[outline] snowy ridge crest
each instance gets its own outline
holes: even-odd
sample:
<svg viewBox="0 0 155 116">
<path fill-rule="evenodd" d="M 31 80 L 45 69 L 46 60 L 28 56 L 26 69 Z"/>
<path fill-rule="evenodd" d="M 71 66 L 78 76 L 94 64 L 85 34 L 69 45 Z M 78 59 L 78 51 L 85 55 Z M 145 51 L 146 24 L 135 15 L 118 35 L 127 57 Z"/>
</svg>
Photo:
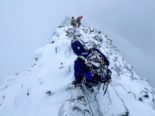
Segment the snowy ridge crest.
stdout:
<svg viewBox="0 0 155 116">
<path fill-rule="evenodd" d="M 70 26 L 59 26 L 56 31 L 52 38 L 51 42 L 42 48 L 38 49 L 35 54 L 35 62 L 28 70 L 21 73 L 13 75 L 0 86 L 0 116 L 36 116 L 34 115 L 41 116 L 83 116 L 92 116 L 91 111 L 83 93 L 80 88 L 74 88 L 71 84 L 72 80 L 74 79 L 73 75 L 74 71 L 73 69 L 74 61 L 76 57 L 73 53 L 70 46 L 71 45 L 71 41 L 75 36 L 85 44 L 87 48 L 95 47 L 99 49 L 106 55 L 110 62 L 110 68 L 112 71 L 112 81 L 110 85 L 106 94 L 104 95 L 102 87 L 95 93 L 91 93 L 87 92 L 88 99 L 90 99 L 91 103 L 92 111 L 95 116 L 155 116 L 155 111 L 154 90 L 150 86 L 146 80 L 140 78 L 135 72 L 130 64 L 124 60 L 119 51 L 112 43 L 112 39 L 109 39 L 107 35 L 96 29 L 82 26 L 76 29 Z"/>
</svg>

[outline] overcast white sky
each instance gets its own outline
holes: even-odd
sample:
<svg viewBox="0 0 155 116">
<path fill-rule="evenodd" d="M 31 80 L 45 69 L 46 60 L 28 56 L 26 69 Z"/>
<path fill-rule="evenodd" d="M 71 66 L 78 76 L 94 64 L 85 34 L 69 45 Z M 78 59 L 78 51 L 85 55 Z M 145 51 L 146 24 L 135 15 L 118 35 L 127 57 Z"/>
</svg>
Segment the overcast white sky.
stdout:
<svg viewBox="0 0 155 116">
<path fill-rule="evenodd" d="M 74 16 L 83 15 L 84 17 L 83 21 L 87 22 L 91 25 L 99 28 L 109 34 L 121 50 L 122 48 L 122 52 L 127 58 L 135 67 L 138 73 L 143 76 L 149 78 L 153 83 L 154 82 L 155 67 L 154 69 L 155 49 L 155 22 L 155 1 L 153 0 L 0 0 L 0 79 L 7 75 L 15 72 L 19 72 L 28 67 L 33 63 L 33 54 L 36 49 L 41 47 L 46 44 L 51 40 L 52 34 L 53 32 L 67 14 L 69 16 Z M 137 52 L 123 49 L 123 47 L 120 41 L 120 37 L 123 41 L 127 41 L 124 44 L 130 43 L 130 47 L 137 49 Z M 155 83 L 152 84 L 155 86 Z"/>
</svg>

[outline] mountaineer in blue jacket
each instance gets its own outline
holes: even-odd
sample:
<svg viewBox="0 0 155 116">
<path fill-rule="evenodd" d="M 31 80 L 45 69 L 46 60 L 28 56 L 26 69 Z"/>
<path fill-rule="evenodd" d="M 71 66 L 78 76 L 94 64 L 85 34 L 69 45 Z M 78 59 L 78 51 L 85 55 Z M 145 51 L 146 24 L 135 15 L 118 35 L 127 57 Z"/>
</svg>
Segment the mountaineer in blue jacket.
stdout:
<svg viewBox="0 0 155 116">
<path fill-rule="evenodd" d="M 109 62 L 105 56 L 99 50 L 95 48 L 93 48 L 89 50 L 85 49 L 83 45 L 77 40 L 75 41 L 73 41 L 71 45 L 72 48 L 74 53 L 78 56 L 74 63 L 74 71 L 75 81 L 72 83 L 76 85 L 77 84 L 84 83 L 89 87 L 91 87 L 92 84 L 95 84 L 99 82 L 103 83 L 108 82 L 111 78 L 111 72 L 108 68 L 109 64 Z M 95 57 L 96 59 L 93 58 Z M 106 72 L 105 70 L 106 68 Z M 98 62 L 95 62 L 96 61 Z"/>
</svg>

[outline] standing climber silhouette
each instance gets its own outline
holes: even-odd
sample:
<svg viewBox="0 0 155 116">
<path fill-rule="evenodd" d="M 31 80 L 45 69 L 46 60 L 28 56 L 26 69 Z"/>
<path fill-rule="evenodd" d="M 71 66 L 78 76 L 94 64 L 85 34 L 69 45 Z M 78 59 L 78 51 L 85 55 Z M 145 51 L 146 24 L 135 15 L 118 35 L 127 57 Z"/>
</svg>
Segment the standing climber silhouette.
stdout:
<svg viewBox="0 0 155 116">
<path fill-rule="evenodd" d="M 70 19 L 70 24 L 74 27 L 76 27 L 76 21 L 72 15 L 71 21 Z"/>
<path fill-rule="evenodd" d="M 80 27 L 81 25 L 81 20 L 83 17 L 84 16 L 80 16 L 76 19 L 77 25 L 77 27 Z"/>
</svg>

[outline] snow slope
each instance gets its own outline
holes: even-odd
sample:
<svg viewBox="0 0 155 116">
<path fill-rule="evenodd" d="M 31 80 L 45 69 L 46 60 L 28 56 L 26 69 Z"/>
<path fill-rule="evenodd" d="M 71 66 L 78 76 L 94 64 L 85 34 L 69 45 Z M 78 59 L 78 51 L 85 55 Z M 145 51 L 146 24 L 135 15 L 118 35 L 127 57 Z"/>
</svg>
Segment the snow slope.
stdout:
<svg viewBox="0 0 155 116">
<path fill-rule="evenodd" d="M 51 42 L 42 48 L 38 49 L 35 54 L 35 61 L 33 65 L 27 70 L 19 74 L 12 75 L 9 79 L 3 82 L 0 86 L 0 116 L 91 116 L 91 111 L 85 96 L 83 92 L 79 87 L 75 88 L 71 84 L 72 80 L 74 79 L 73 75 L 74 71 L 73 69 L 74 61 L 76 58 L 71 49 L 70 45 L 74 35 L 76 35 L 77 39 L 82 40 L 85 44 L 87 48 L 96 47 L 100 49 L 107 57 L 110 61 L 110 68 L 112 71 L 112 82 L 109 87 L 107 92 L 104 96 L 102 88 L 94 93 L 86 92 L 87 96 L 90 101 L 90 105 L 92 109 L 94 116 L 149 116 L 155 116 L 155 110 L 154 91 L 151 87 L 146 80 L 142 79 L 134 72 L 133 67 L 124 60 L 121 55 L 118 49 L 112 44 L 112 40 L 105 34 L 95 29 L 83 26 L 77 29 L 70 26 L 59 26 L 54 34 Z"/>
</svg>

